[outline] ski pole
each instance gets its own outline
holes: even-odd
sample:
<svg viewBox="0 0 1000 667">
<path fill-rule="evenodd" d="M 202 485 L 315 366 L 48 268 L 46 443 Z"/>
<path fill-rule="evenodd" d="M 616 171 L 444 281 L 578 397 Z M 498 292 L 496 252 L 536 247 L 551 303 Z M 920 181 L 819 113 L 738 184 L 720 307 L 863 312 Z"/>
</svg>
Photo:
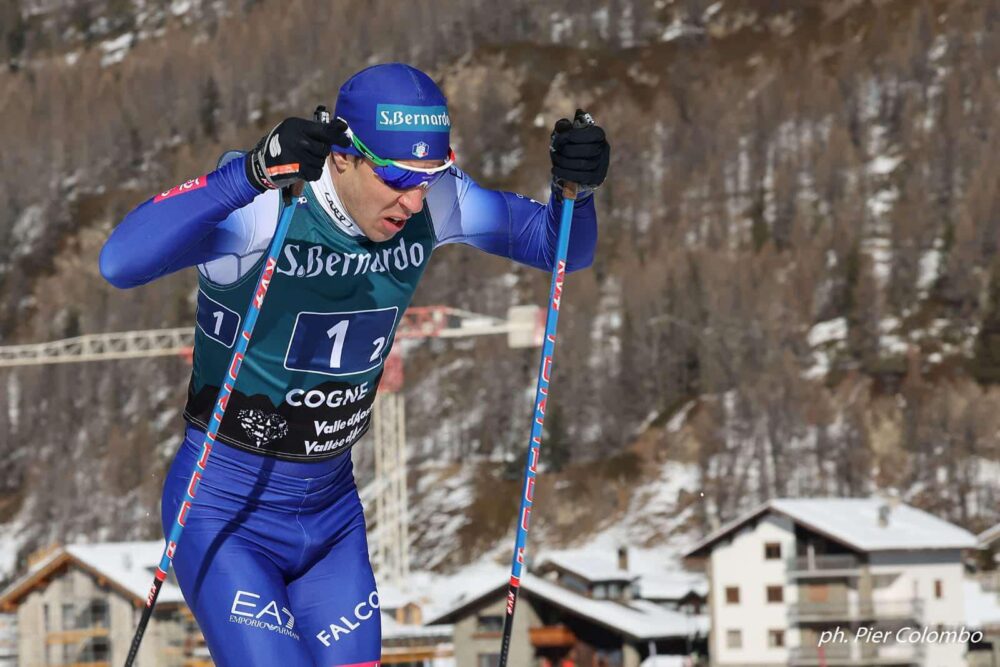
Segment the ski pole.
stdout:
<svg viewBox="0 0 1000 667">
<path fill-rule="evenodd" d="M 183 532 L 187 517 L 209 458 L 226 410 L 229 398 L 234 387 L 253 331 L 277 263 L 277 259 L 299 200 L 293 193 L 293 185 L 283 189 L 284 206 L 259 277 L 255 291 L 245 316 L 243 330 L 237 341 L 228 368 L 227 376 L 223 378 L 210 422 L 203 441 L 201 455 L 195 465 L 189 483 L 166 542 L 162 556 L 146 599 L 146 603 L 125 662 L 125 667 L 132 667 L 164 581 L 171 566 L 175 551 Z M 324 107 L 316 109 L 315 118 L 328 123 L 330 118 Z"/>
<path fill-rule="evenodd" d="M 568 182 L 563 185 L 563 201 L 555 261 L 553 269 L 544 341 L 536 388 L 535 409 L 529 444 L 529 451 L 525 467 L 524 478 L 512 566 L 507 598 L 506 612 L 498 667 L 506 667 L 513 625 L 514 612 L 520 586 L 528 529 L 541 443 L 541 439 L 553 359 L 556 331 L 565 273 L 571 222 L 578 188 L 577 184 Z"/>
<path fill-rule="evenodd" d="M 227 377 L 223 379 L 215 404 L 215 408 L 203 441 L 201 455 L 195 466 L 177 515 L 165 544 L 165 548 L 146 599 L 146 604 L 135 634 L 124 667 L 132 667 L 163 583 L 171 566 L 175 550 L 180 539 L 201 478 L 203 474 L 224 415 L 258 316 L 276 265 L 278 255 L 297 204 L 297 198 L 292 197 L 290 202 L 286 202 L 279 221 L 253 297 L 244 319 L 244 328 L 237 341 L 230 363 Z"/>
</svg>

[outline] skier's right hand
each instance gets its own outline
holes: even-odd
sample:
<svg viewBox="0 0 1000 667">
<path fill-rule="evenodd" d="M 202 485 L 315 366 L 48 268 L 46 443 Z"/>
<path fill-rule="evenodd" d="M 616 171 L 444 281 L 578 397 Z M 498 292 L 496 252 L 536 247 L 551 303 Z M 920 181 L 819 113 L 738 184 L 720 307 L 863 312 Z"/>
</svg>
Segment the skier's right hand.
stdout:
<svg viewBox="0 0 1000 667">
<path fill-rule="evenodd" d="M 270 189 L 284 188 L 300 180 L 315 181 L 321 176 L 325 161 L 333 145 L 348 146 L 350 141 L 345 134 L 347 124 L 339 118 L 330 123 L 325 123 L 292 117 L 284 120 L 273 128 L 246 156 L 246 174 L 251 184 L 261 192 Z"/>
</svg>

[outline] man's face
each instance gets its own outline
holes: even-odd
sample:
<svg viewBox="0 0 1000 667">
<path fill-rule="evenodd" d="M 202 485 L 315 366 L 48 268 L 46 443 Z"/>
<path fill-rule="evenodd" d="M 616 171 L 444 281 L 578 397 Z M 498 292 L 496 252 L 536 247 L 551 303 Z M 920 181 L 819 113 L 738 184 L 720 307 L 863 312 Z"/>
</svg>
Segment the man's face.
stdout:
<svg viewBox="0 0 1000 667">
<path fill-rule="evenodd" d="M 426 191 L 422 186 L 400 191 L 389 187 L 374 173 L 368 160 L 333 152 L 330 157 L 332 178 L 338 195 L 351 216 L 368 239 L 377 242 L 389 240 L 404 227 L 409 217 L 421 211 Z M 425 168 L 431 168 L 444 164 L 439 160 L 400 160 L 400 164 Z"/>
</svg>

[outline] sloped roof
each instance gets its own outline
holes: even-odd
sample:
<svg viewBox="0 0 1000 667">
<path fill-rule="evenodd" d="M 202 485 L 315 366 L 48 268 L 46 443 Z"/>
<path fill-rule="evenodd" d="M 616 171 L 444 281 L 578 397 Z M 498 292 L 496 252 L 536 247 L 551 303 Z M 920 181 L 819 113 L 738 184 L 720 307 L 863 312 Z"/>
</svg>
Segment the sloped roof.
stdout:
<svg viewBox="0 0 1000 667">
<path fill-rule="evenodd" d="M 646 600 L 634 600 L 627 603 L 589 598 L 532 574 L 526 574 L 521 580 L 521 594 L 530 598 L 540 599 L 569 613 L 611 630 L 634 641 L 683 637 L 708 633 L 708 619 L 704 616 L 691 616 L 664 608 Z M 507 582 L 501 581 L 488 592 L 474 599 L 465 600 L 457 606 L 430 620 L 427 624 L 453 623 L 460 618 L 471 608 L 491 597 L 501 594 L 507 588 Z"/>
<path fill-rule="evenodd" d="M 648 656 L 641 664 L 640 667 L 687 667 L 692 664 L 686 656 L 668 655 Z"/>
<path fill-rule="evenodd" d="M 535 569 L 540 572 L 551 566 L 577 575 L 590 583 L 607 582 L 630 582 L 638 578 L 639 574 L 618 568 L 617 555 L 585 549 L 574 549 L 546 552 L 540 559 Z"/>
<path fill-rule="evenodd" d="M 708 632 L 707 617 L 694 617 L 661 607 L 649 601 L 637 600 L 626 603 L 588 598 L 539 577 L 528 575 L 527 581 L 521 581 L 526 594 L 544 599 L 568 612 L 576 614 L 636 640 L 645 640 L 675 637 L 684 637 Z"/>
<path fill-rule="evenodd" d="M 638 581 L 640 597 L 651 600 L 680 600 L 692 593 L 700 597 L 707 597 L 709 588 L 707 579 L 703 574 L 680 571 L 643 574 Z"/>
<path fill-rule="evenodd" d="M 1000 539 L 1000 523 L 995 525 L 979 534 L 977 538 L 981 548 L 987 548 L 994 542 Z"/>
<path fill-rule="evenodd" d="M 162 541 L 148 541 L 71 545 L 56 548 L 44 558 L 34 564 L 0 594 L 0 606 L 14 605 L 41 583 L 50 578 L 65 565 L 76 566 L 99 578 L 103 578 L 122 595 L 132 598 L 133 602 L 144 603 L 165 545 Z M 158 604 L 183 602 L 183 597 L 179 587 L 168 579 L 162 586 L 158 599 Z"/>
<path fill-rule="evenodd" d="M 381 609 L 394 609 L 403 607 L 409 604 L 419 604 L 419 596 L 415 593 L 389 583 L 379 583 L 378 588 L 378 595 Z"/>
<path fill-rule="evenodd" d="M 382 641 L 410 639 L 421 639 L 430 641 L 451 642 L 453 631 L 452 625 L 437 625 L 433 626 L 405 624 L 397 622 L 391 615 L 381 613 Z"/>
<path fill-rule="evenodd" d="M 704 574 L 684 571 L 680 569 L 666 569 L 662 564 L 656 569 L 650 568 L 648 561 L 643 567 L 641 562 L 637 568 L 633 562 L 627 570 L 619 569 L 617 554 L 599 548 L 580 548 L 543 552 L 534 570 L 536 574 L 544 574 L 552 568 L 572 573 L 591 584 L 605 582 L 631 582 L 638 587 L 639 597 L 652 600 L 679 600 L 692 593 L 704 597 L 708 592 L 708 583 Z M 638 560 L 635 552 L 629 554 L 630 561 Z"/>
<path fill-rule="evenodd" d="M 907 550 L 935 550 L 976 548 L 976 538 L 972 533 L 928 513 L 905 504 L 899 504 L 891 509 L 885 527 L 879 524 L 880 512 L 887 502 L 879 498 L 814 498 L 810 499 L 772 499 L 708 535 L 687 551 L 685 557 L 703 556 L 718 540 L 727 537 L 745 524 L 771 512 L 786 516 L 795 522 L 828 538 L 860 552 Z"/>
</svg>

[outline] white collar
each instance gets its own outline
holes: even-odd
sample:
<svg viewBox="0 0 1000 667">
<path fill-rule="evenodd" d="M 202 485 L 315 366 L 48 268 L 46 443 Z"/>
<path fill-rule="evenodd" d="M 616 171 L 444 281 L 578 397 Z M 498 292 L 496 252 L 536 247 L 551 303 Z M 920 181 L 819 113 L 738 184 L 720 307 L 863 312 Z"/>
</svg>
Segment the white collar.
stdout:
<svg viewBox="0 0 1000 667">
<path fill-rule="evenodd" d="M 320 178 L 310 184 L 321 206 L 328 216 L 339 229 L 352 236 L 362 236 L 363 232 L 347 211 L 337 193 L 333 184 L 330 168 L 330 163 L 328 159 L 324 164 L 323 172 Z"/>
</svg>

